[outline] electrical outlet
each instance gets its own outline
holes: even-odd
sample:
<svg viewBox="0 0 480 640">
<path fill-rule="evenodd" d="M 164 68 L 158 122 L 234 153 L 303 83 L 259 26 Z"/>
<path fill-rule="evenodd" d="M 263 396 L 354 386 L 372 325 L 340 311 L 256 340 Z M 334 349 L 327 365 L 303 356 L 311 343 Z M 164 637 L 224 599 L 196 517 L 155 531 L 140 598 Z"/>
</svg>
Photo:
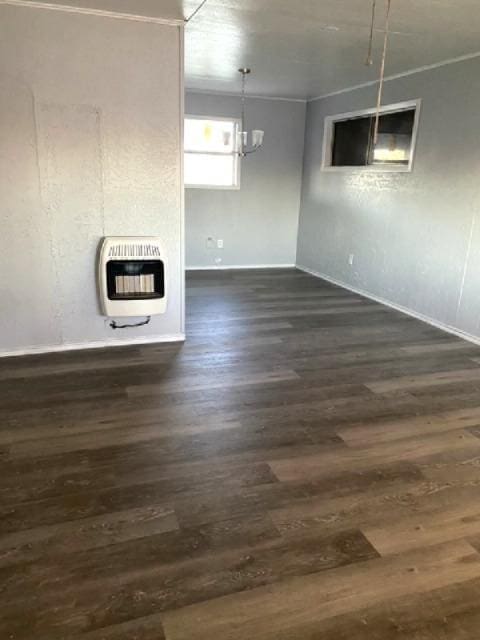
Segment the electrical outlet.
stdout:
<svg viewBox="0 0 480 640">
<path fill-rule="evenodd" d="M 224 247 L 224 243 L 223 239 L 218 239 L 217 242 L 217 248 L 219 249 L 223 249 Z"/>
<path fill-rule="evenodd" d="M 353 254 L 349 254 L 349 256 L 348 261 L 349 265 L 353 265 L 354 259 L 354 254 L 352 253 Z"/>
<path fill-rule="evenodd" d="M 222 263 L 222 259 L 220 258 L 215 258 L 215 263 L 216 265 L 220 265 Z"/>
</svg>

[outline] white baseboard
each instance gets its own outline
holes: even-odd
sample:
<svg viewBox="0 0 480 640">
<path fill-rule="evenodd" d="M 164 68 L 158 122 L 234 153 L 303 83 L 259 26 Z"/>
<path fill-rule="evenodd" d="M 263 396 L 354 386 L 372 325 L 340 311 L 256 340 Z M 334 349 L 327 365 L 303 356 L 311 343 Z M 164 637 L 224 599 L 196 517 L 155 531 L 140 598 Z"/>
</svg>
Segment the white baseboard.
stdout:
<svg viewBox="0 0 480 640">
<path fill-rule="evenodd" d="M 470 334 L 450 325 L 448 325 L 398 304 L 392 302 L 384 298 L 377 296 L 366 291 L 352 286 L 322 273 L 301 265 L 297 264 L 296 268 L 311 275 L 322 279 L 333 284 L 357 294 L 380 303 L 395 310 L 415 318 L 436 328 L 478 345 L 480 345 L 480 337 Z"/>
<path fill-rule="evenodd" d="M 218 270 L 239 270 L 268 269 L 278 269 L 295 268 L 296 264 L 258 264 L 254 265 L 221 265 L 199 266 L 187 266 L 185 271 L 195 271 Z"/>
<path fill-rule="evenodd" d="M 185 334 L 171 334 L 173 335 L 150 336 L 140 337 L 128 339 L 114 339 L 81 343 L 69 343 L 58 345 L 45 345 L 34 347 L 28 347 L 11 351 L 0 351 L 0 358 L 51 353 L 111 347 L 118 347 L 134 345 L 148 344 L 181 342 L 185 341 Z"/>
</svg>

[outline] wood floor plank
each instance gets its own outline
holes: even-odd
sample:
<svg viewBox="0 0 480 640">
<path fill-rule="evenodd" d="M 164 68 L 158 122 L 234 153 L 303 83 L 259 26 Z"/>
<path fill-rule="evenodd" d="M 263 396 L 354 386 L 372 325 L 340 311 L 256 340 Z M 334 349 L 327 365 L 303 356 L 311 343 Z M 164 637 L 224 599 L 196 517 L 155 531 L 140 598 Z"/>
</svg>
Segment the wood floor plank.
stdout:
<svg viewBox="0 0 480 640">
<path fill-rule="evenodd" d="M 409 594 L 379 603 L 356 612 L 327 619 L 316 624 L 310 635 L 306 633 L 301 637 L 319 640 L 385 640 L 389 639 L 405 640 L 477 640 L 480 626 L 480 609 L 478 605 L 480 594 L 480 580 L 474 579 L 422 593 Z"/>
<path fill-rule="evenodd" d="M 133 620 L 84 633 L 70 640 L 165 640 L 165 637 L 160 616 L 151 616 L 146 619 Z"/>
<path fill-rule="evenodd" d="M 403 460 L 414 460 L 447 450 L 466 449 L 480 453 L 479 443 L 475 441 L 475 437 L 467 431 L 460 430 L 452 432 L 383 443 L 369 447 L 351 449 L 340 452 L 322 453 L 290 459 L 271 460 L 269 463 L 273 471 L 280 481 L 290 481 L 320 477 L 329 473 L 351 470 L 361 470 L 381 463 L 396 462 Z"/>
<path fill-rule="evenodd" d="M 411 549 L 433 545 L 452 540 L 471 537 L 480 535 L 480 506 L 477 500 L 470 502 L 463 501 L 456 505 L 432 514 L 417 514 L 413 517 L 403 519 L 402 521 L 363 530 L 367 538 L 381 555 L 386 555 L 403 552 Z"/>
<path fill-rule="evenodd" d="M 480 408 L 474 408 L 446 412 L 434 415 L 419 416 L 406 419 L 375 424 L 375 423 L 355 425 L 337 430 L 338 435 L 349 445 L 363 447 L 410 437 L 423 436 L 430 433 L 435 434 L 480 425 Z"/>
<path fill-rule="evenodd" d="M 359 314 L 384 313 L 386 308 L 381 305 L 372 303 L 373 304 L 362 306 L 353 305 L 352 307 L 346 306 L 337 306 L 326 308 L 315 308 L 309 311 L 307 315 L 314 316 L 337 316 L 345 314 Z M 231 320 L 235 321 L 258 320 L 276 318 L 284 318 L 288 321 L 291 318 L 302 317 L 306 315 L 305 310 L 293 309 L 289 311 L 273 311 L 261 313 L 252 312 L 251 314 L 232 314 Z M 210 323 L 222 322 L 215 313 L 211 315 L 205 315 L 201 318 L 196 318 L 190 322 L 190 326 L 194 326 L 206 322 Z"/>
<path fill-rule="evenodd" d="M 65 433 L 55 436 L 42 439 L 40 434 L 38 438 L 33 437 L 35 432 L 30 430 L 29 434 L 30 438 L 19 442 L 10 442 L 9 451 L 9 460 L 19 459 L 45 455 L 54 455 L 65 452 L 94 450 L 110 446 L 114 438 L 117 446 L 147 442 L 154 442 L 168 437 L 165 430 L 157 424 L 139 425 L 133 430 L 130 425 L 125 427 L 116 426 L 113 435 L 108 428 L 85 430 L 80 433 L 69 434 Z M 180 437 L 193 436 L 230 429 L 234 430 L 242 427 L 240 421 L 223 421 L 209 425 L 193 424 L 188 428 L 179 427 L 175 433 Z M 7 439 L 13 440 L 16 434 L 9 438 L 7 433 Z"/>
<path fill-rule="evenodd" d="M 144 508 L 137 508 L 85 518 L 80 521 L 76 520 L 19 531 L 0 537 L 0 567 L 20 563 L 37 561 L 47 556 L 54 556 L 92 549 L 179 529 L 176 515 L 171 508 L 163 506 L 149 506 Z"/>
<path fill-rule="evenodd" d="M 245 386 L 274 383 L 281 381 L 286 381 L 298 379 L 298 374 L 289 369 L 285 369 L 256 374 L 250 374 L 247 379 L 244 374 L 232 375 L 226 379 L 224 376 L 211 376 L 206 379 L 199 378 L 198 376 L 186 377 L 179 380 L 168 381 L 150 385 L 146 384 L 140 386 L 131 386 L 127 387 L 127 393 L 131 396 L 143 396 L 151 394 L 156 395 L 173 391 L 186 389 L 190 390 L 209 389 L 222 389 L 240 386 Z"/>
<path fill-rule="evenodd" d="M 432 352 L 436 353 L 450 351 L 461 351 L 468 352 L 473 354 L 478 353 L 479 349 L 477 345 L 461 340 L 432 342 L 431 344 L 417 345 L 411 345 L 400 347 L 402 352 L 412 355 L 419 355 Z M 474 362 L 480 363 L 476 358 L 472 358 Z"/>
<path fill-rule="evenodd" d="M 88 510 L 86 506 L 92 496 L 101 504 L 103 500 L 112 510 L 124 507 L 131 498 L 133 505 L 142 495 L 157 496 L 178 496 L 214 492 L 221 486 L 223 490 L 233 491 L 239 488 L 278 482 L 268 464 L 255 462 L 250 464 L 241 461 L 236 464 L 219 462 L 196 466 L 185 464 L 164 466 L 153 460 L 139 464 L 133 460 L 119 465 L 106 464 L 97 469 L 88 465 L 66 466 L 46 475 L 44 470 L 24 472 L 21 468 L 5 479 L 0 489 L 0 502 L 4 507 L 14 504 L 18 512 L 22 503 L 29 503 L 31 517 L 26 519 L 31 525 L 35 519 L 32 515 L 32 503 L 40 501 L 42 506 L 41 512 L 48 510 L 49 500 L 61 499 L 68 500 L 72 494 L 77 496 L 74 501 L 84 515 Z M 82 503 L 82 495 L 87 502 Z"/>
<path fill-rule="evenodd" d="M 417 376 L 408 376 L 396 378 L 379 382 L 367 383 L 367 385 L 374 393 L 385 393 L 401 389 L 406 389 L 422 387 L 438 386 L 455 383 L 460 383 L 470 381 L 480 381 L 480 369 L 466 369 L 457 371 L 433 373 Z"/>
<path fill-rule="evenodd" d="M 364 608 L 380 601 L 415 593 L 424 593 L 436 588 L 480 577 L 480 557 L 468 543 L 460 541 L 405 554 L 371 561 L 321 574 L 316 574 L 284 581 L 279 584 L 221 598 L 212 601 L 166 613 L 163 620 L 167 640 L 205 640 L 219 637 L 234 640 L 252 637 L 262 640 L 285 640 L 293 637 L 312 638 L 318 621 Z"/>
</svg>

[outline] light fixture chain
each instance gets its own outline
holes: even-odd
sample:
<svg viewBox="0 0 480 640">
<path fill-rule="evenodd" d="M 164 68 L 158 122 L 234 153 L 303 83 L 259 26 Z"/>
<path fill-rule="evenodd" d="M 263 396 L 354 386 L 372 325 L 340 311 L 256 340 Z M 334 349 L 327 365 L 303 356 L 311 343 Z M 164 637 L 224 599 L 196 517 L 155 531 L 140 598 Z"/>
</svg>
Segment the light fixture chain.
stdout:
<svg viewBox="0 0 480 640">
<path fill-rule="evenodd" d="M 246 97 L 245 99 L 246 83 L 246 74 L 244 71 L 242 74 L 242 117 L 241 115 L 242 123 L 242 136 L 245 129 L 245 105 Z M 242 145 L 243 147 L 243 142 Z"/>
</svg>

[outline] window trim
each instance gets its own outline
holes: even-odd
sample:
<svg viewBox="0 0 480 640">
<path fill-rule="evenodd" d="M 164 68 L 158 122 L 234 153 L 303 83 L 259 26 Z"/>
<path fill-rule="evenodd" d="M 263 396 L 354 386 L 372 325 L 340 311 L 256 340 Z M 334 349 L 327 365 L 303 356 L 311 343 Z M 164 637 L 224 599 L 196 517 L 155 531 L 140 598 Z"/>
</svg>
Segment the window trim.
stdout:
<svg viewBox="0 0 480 640">
<path fill-rule="evenodd" d="M 241 157 L 236 153 L 236 173 L 237 181 L 235 185 L 201 185 L 184 183 L 184 189 L 201 189 L 238 191 L 241 187 Z M 236 126 L 239 132 L 241 128 L 241 118 L 230 116 L 195 115 L 191 114 L 184 114 L 184 121 L 188 119 L 222 121 L 233 122 Z M 206 155 L 224 155 L 229 156 L 232 154 L 223 154 L 219 152 L 205 152 L 185 151 L 185 146 L 183 143 L 183 152 L 184 156 L 188 153 Z M 234 148 L 236 147 L 236 143 L 234 140 Z"/>
<path fill-rule="evenodd" d="M 324 129 L 321 172 L 361 172 L 388 173 L 392 172 L 397 173 L 409 173 L 413 171 L 421 107 L 421 99 L 416 99 L 387 105 L 380 108 L 380 114 L 392 113 L 410 110 L 415 107 L 415 114 L 414 123 L 412 131 L 412 140 L 410 160 L 408 165 L 386 165 L 346 166 L 332 166 L 332 162 L 334 130 L 334 123 L 365 116 L 370 116 L 376 113 L 376 107 L 356 111 L 326 116 L 324 120 Z"/>
</svg>

